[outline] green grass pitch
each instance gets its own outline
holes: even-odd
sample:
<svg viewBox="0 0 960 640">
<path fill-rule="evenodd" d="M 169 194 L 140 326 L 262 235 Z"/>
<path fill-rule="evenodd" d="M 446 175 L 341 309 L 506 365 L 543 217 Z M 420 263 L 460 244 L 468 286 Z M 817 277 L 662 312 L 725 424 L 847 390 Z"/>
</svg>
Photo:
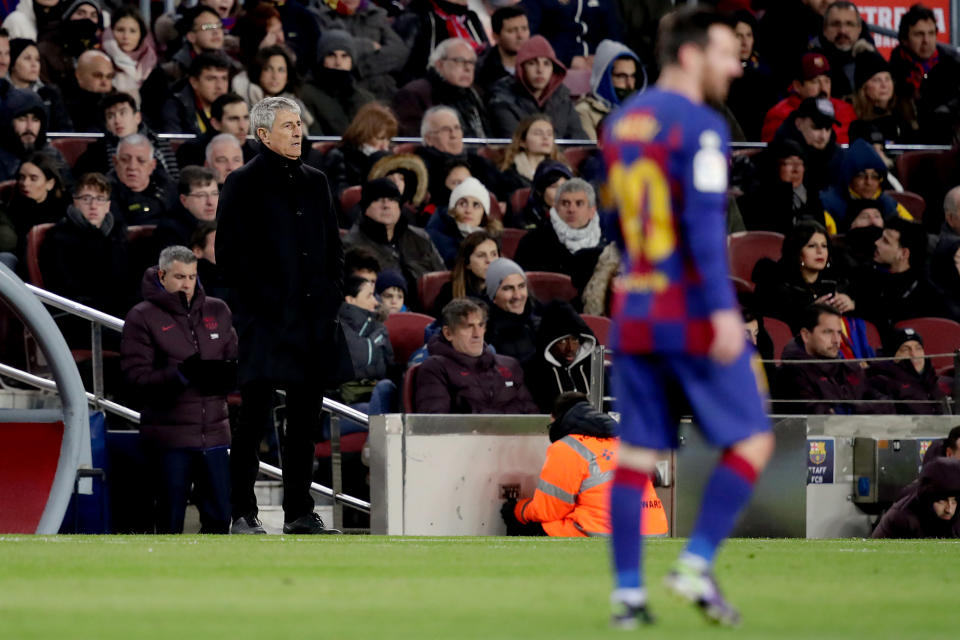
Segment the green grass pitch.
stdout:
<svg viewBox="0 0 960 640">
<path fill-rule="evenodd" d="M 652 609 L 659 620 L 656 627 L 629 632 L 608 630 L 610 580 L 606 541 L 599 539 L 417 538 L 256 536 L 252 537 L 145 536 L 1 536 L 0 541 L 0 638 L 108 639 L 301 638 L 586 639 L 635 635 L 672 640 L 710 637 L 823 640 L 829 638 L 957 638 L 960 631 L 955 613 L 960 587 L 960 543 L 937 541 L 876 541 L 732 540 L 723 549 L 716 565 L 719 580 L 744 617 L 743 627 L 734 631 L 709 627 L 691 606 L 670 599 L 659 585 L 683 541 L 663 538 L 648 542 L 645 551 Z"/>
</svg>

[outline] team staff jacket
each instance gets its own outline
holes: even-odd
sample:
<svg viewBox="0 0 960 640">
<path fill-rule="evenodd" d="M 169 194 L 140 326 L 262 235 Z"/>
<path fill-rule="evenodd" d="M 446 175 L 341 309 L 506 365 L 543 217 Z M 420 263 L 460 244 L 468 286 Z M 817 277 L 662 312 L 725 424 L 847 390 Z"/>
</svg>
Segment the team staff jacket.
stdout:
<svg viewBox="0 0 960 640">
<path fill-rule="evenodd" d="M 584 401 L 575 405 L 559 420 L 551 426 L 550 435 L 552 443 L 547 450 L 545 462 L 541 471 L 533 498 L 519 500 L 515 507 L 514 514 L 520 523 L 539 522 L 548 536 L 567 537 L 582 537 L 610 534 L 609 501 L 619 442 L 615 435 L 616 423 L 608 416 L 600 414 Z M 643 498 L 642 534 L 647 535 L 667 534 L 667 523 L 664 509 L 649 480 Z"/>
</svg>

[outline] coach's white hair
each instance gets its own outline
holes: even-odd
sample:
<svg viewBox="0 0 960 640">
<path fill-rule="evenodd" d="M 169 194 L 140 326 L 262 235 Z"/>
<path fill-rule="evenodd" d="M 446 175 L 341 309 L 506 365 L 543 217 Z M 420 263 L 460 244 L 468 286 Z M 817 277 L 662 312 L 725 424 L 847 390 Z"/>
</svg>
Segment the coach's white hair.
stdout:
<svg viewBox="0 0 960 640">
<path fill-rule="evenodd" d="M 278 111 L 289 111 L 297 115 L 301 115 L 301 110 L 298 104 L 293 100 L 289 98 L 278 96 L 273 97 L 267 97 L 255 104 L 250 114 L 252 132 L 255 136 L 258 129 L 263 128 L 269 131 L 272 130 Z"/>
</svg>

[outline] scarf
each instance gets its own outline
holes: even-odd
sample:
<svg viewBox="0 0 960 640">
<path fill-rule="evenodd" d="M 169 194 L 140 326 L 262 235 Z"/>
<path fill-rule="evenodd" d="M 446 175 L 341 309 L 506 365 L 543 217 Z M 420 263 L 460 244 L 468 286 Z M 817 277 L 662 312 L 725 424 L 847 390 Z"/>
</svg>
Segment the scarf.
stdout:
<svg viewBox="0 0 960 640">
<path fill-rule="evenodd" d="M 113 82 L 113 86 L 117 91 L 129 93 L 137 99 L 140 104 L 139 90 L 143 83 L 156 66 L 158 59 L 154 43 L 151 34 L 145 34 L 139 46 L 134 51 L 129 53 L 122 51 L 113 34 L 112 29 L 107 28 L 103 31 L 102 46 L 104 51 L 113 61 L 117 69 Z"/>
<path fill-rule="evenodd" d="M 462 38 L 468 41 L 477 53 L 481 52 L 485 48 L 485 44 L 477 41 L 467 25 L 468 11 L 467 7 L 461 7 L 447 3 L 443 3 L 446 9 L 441 9 L 439 4 L 443 0 L 428 0 L 436 16 L 442 20 L 446 25 L 447 33 L 450 38 Z M 461 13 L 454 14 L 453 11 L 461 10 Z"/>
<path fill-rule="evenodd" d="M 933 54 L 928 60 L 921 60 L 917 58 L 903 46 L 902 46 L 898 48 L 900 57 L 904 60 L 911 64 L 911 69 L 906 81 L 913 87 L 915 92 L 919 92 L 920 87 L 925 77 L 936 64 L 939 60 L 939 53 L 936 49 Z"/>
<path fill-rule="evenodd" d="M 534 161 L 534 158 L 529 155 L 525 152 L 520 152 L 514 157 L 513 164 L 517 173 L 532 182 L 537 168 L 540 164 L 540 160 Z"/>
<path fill-rule="evenodd" d="M 478 231 L 484 230 L 484 227 L 480 226 L 474 226 L 456 221 L 455 223 L 460 232 L 464 238 L 471 233 Z"/>
<path fill-rule="evenodd" d="M 549 213 L 550 221 L 559 240 L 567 249 L 572 254 L 584 249 L 596 248 L 601 242 L 601 233 L 599 216 L 595 215 L 587 225 L 579 229 L 575 229 L 566 224 L 558 215 L 555 208 L 551 208 Z"/>
<path fill-rule="evenodd" d="M 81 228 L 96 229 L 87 219 L 86 221 L 79 209 L 71 203 L 66 210 L 66 216 L 72 223 Z M 98 230 L 105 237 L 109 236 L 114 226 L 114 218 L 112 213 L 108 211 L 105 216 Z"/>
</svg>

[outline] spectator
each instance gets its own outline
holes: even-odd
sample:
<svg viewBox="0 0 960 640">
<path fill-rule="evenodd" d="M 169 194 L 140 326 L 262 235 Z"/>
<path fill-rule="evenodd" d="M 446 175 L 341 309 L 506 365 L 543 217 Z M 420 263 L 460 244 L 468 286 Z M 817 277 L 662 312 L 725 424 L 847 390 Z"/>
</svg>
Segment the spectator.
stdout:
<svg viewBox="0 0 960 640">
<path fill-rule="evenodd" d="M 234 437 L 231 459 L 232 533 L 262 533 L 253 489 L 258 471 L 258 449 L 266 425 L 270 424 L 276 388 L 286 389 L 287 427 L 283 451 L 284 509 L 285 533 L 330 534 L 316 514 L 310 491 L 314 447 L 312 435 L 319 425 L 321 389 L 336 387 L 352 373 L 348 355 L 342 349 L 334 314 L 342 301 L 343 255 L 330 189 L 324 174 L 300 162 L 304 130 L 297 104 L 285 97 L 266 98 L 251 110 L 252 128 L 261 143 L 259 156 L 228 176 L 219 202 L 216 258 L 235 294 L 234 310 L 242 344 L 239 381 L 244 411 Z"/>
<path fill-rule="evenodd" d="M 395 95 L 392 103 L 399 120 L 401 135 L 415 136 L 426 110 L 436 105 L 447 105 L 456 111 L 463 126 L 464 137 L 484 138 L 488 136 L 490 128 L 480 96 L 473 87 L 477 56 L 468 40 L 461 38 L 450 38 L 438 44 L 430 54 L 426 76 L 412 81 L 403 86 Z"/>
<path fill-rule="evenodd" d="M 198 281 L 203 284 L 205 290 L 227 302 L 229 307 L 232 303 L 232 292 L 227 285 L 222 269 L 216 263 L 215 249 L 217 224 L 215 220 L 207 222 L 201 222 L 195 229 L 191 236 L 190 243 L 190 248 L 198 260 L 197 265 Z"/>
<path fill-rule="evenodd" d="M 317 61 L 302 91 L 303 101 L 315 116 L 315 121 L 310 132 L 315 135 L 342 135 L 362 106 L 374 100 L 374 95 L 358 84 L 354 69 L 355 47 L 353 38 L 348 32 L 333 29 L 324 32 L 319 41 Z"/>
<path fill-rule="evenodd" d="M 17 262 L 22 263 L 26 255 L 27 235 L 32 227 L 39 224 L 58 222 L 64 215 L 67 205 L 64 190 L 64 185 L 55 163 L 47 154 L 35 152 L 25 157 L 16 172 L 16 190 L 6 206 L 5 214 L 10 226 L 3 235 L 7 237 L 6 245 L 8 250 L 12 247 Z M 15 244 L 9 241 L 15 236 Z"/>
<path fill-rule="evenodd" d="M 630 96 L 646 88 L 646 74 L 639 62 L 638 56 L 621 43 L 605 39 L 597 48 L 590 79 L 591 92 L 577 100 L 575 108 L 580 118 L 581 124 L 589 139 L 596 141 L 598 137 L 597 128 L 601 121 Z"/>
<path fill-rule="evenodd" d="M 442 309 L 453 299 L 469 297 L 489 305 L 490 301 L 486 294 L 486 273 L 491 263 L 500 258 L 500 250 L 499 237 L 482 230 L 469 233 L 461 243 L 451 271 L 451 279 L 441 287 L 431 312 L 438 317 Z"/>
<path fill-rule="evenodd" d="M 942 55 L 938 52 L 936 40 L 938 29 L 936 17 L 932 10 L 920 4 L 915 4 L 901 18 L 898 31 L 899 44 L 890 55 L 891 70 L 898 95 L 915 101 L 922 138 L 927 142 L 946 143 L 951 141 L 957 112 L 956 88 L 960 83 L 960 64 L 950 55 Z"/>
<path fill-rule="evenodd" d="M 50 128 L 55 131 L 73 131 L 73 123 L 64 103 L 60 89 L 55 85 L 45 83 L 40 79 L 41 65 L 39 50 L 35 42 L 30 40 L 17 38 L 12 40 L 8 40 L 9 50 L 9 81 L 14 88 L 33 92 L 39 96 L 46 109 Z M 6 73 L 0 77 L 8 77 Z"/>
<path fill-rule="evenodd" d="M 544 306 L 540 324 L 536 336 L 536 353 L 526 370 L 530 383 L 531 393 L 543 413 L 548 413 L 562 394 L 571 392 L 590 393 L 592 355 L 597 343 L 595 335 L 569 303 L 561 301 L 554 301 Z"/>
<path fill-rule="evenodd" d="M 124 6 L 111 14 L 111 28 L 104 30 L 102 48 L 112 60 L 116 71 L 112 83 L 115 90 L 132 95 L 138 104 L 144 105 L 149 109 L 161 105 L 167 91 L 165 75 L 159 65 L 155 42 L 142 16 L 136 8 L 129 6 Z"/>
<path fill-rule="evenodd" d="M 810 43 L 810 47 L 823 53 L 830 64 L 831 94 L 841 99 L 848 99 L 855 91 L 855 63 L 854 59 L 857 55 L 855 45 L 873 50 L 873 43 L 868 31 L 863 27 L 863 20 L 855 3 L 843 0 L 829 3 L 823 18 L 823 28 L 821 34 Z"/>
<path fill-rule="evenodd" d="M 196 258 L 187 247 L 170 247 L 161 254 L 159 265 L 146 270 L 142 285 L 143 301 L 132 309 L 126 318 L 121 340 L 121 365 L 124 376 L 142 402 L 140 432 L 147 449 L 155 503 L 154 521 L 157 533 L 182 533 L 187 500 L 191 495 L 200 512 L 201 533 L 228 533 L 230 526 L 230 489 L 228 448 L 231 440 L 226 395 L 234 389 L 236 381 L 237 338 L 229 309 L 223 301 L 207 296 L 196 280 Z"/>
<path fill-rule="evenodd" d="M 171 57 L 170 61 L 162 65 L 162 69 L 166 75 L 171 86 L 177 86 L 185 77 L 195 77 L 190 71 L 196 58 L 202 54 L 223 54 L 224 42 L 224 31 L 222 21 L 216 10 L 201 3 L 185 10 L 177 24 L 177 29 L 183 40 L 182 46 Z"/>
<path fill-rule="evenodd" d="M 98 0 L 75 0 L 66 6 L 56 31 L 51 37 L 39 39 L 38 44 L 43 65 L 45 79 L 54 85 L 65 87 L 72 79 L 80 55 L 89 50 L 99 49 L 102 31 L 104 24 L 102 10 Z"/>
<path fill-rule="evenodd" d="M 960 496 L 960 461 L 950 458 L 938 458 L 922 466 L 919 482 L 909 493 L 900 499 L 884 514 L 872 535 L 873 538 L 895 538 L 904 539 L 927 538 L 960 538 L 960 518 L 957 511 L 957 501 Z"/>
<path fill-rule="evenodd" d="M 238 41 L 238 60 L 244 66 L 251 64 L 260 49 L 280 44 L 285 44 L 285 36 L 284 29 L 280 14 L 272 2 L 258 1 L 249 4 L 237 18 L 231 33 Z"/>
<path fill-rule="evenodd" d="M 786 87 L 792 79 L 793 66 L 801 55 L 808 50 L 810 41 L 820 35 L 823 30 L 823 16 L 831 0 L 778 0 L 770 3 L 769 7 L 760 20 L 757 32 L 757 48 L 768 62 L 774 74 L 774 87 Z"/>
<path fill-rule="evenodd" d="M 932 252 L 930 264 L 931 276 L 935 283 L 943 289 L 950 282 L 956 269 L 953 263 L 955 254 L 960 246 L 960 185 L 947 192 L 943 204 L 944 220 Z"/>
<path fill-rule="evenodd" d="M 363 187 L 361 206 L 364 214 L 343 239 L 347 247 L 362 246 L 372 251 L 379 261 L 381 268 L 400 271 L 407 280 L 409 289 L 413 291 L 419 278 L 427 272 L 444 270 L 443 261 L 426 232 L 410 225 L 400 215 L 400 201 L 402 196 L 394 183 L 387 179 L 377 179 L 366 183 Z"/>
<path fill-rule="evenodd" d="M 503 183 L 510 192 L 526 187 L 530 187 L 538 167 L 545 160 L 560 161 L 560 153 L 555 141 L 553 125 L 548 116 L 536 113 L 521 120 L 513 134 L 510 144 L 507 148 L 499 169 L 503 172 Z"/>
<path fill-rule="evenodd" d="M 590 69 L 593 55 L 602 39 L 610 39 L 617 41 L 621 40 L 621 26 L 617 10 L 612 0 L 599 0 L 595 2 L 572 4 L 566 4 L 541 0 L 523 0 L 521 4 L 527 12 L 532 33 L 539 34 L 548 40 L 557 52 L 556 56 L 563 65 L 579 69 Z"/>
<path fill-rule="evenodd" d="M 395 313 L 408 311 L 405 301 L 407 296 L 408 284 L 402 274 L 396 271 L 389 270 L 377 275 L 374 292 L 381 302 L 381 308 L 387 316 Z"/>
<path fill-rule="evenodd" d="M 760 261 L 754 269 L 753 277 L 756 284 L 756 304 L 762 315 L 777 318 L 789 324 L 795 333 L 799 330 L 798 322 L 803 316 L 803 310 L 813 303 L 826 304 L 841 313 L 848 313 L 856 309 L 857 305 L 847 292 L 847 284 L 831 265 L 831 243 L 825 228 L 816 221 L 804 220 L 795 225 L 784 239 L 781 259 L 774 265 L 768 260 Z"/>
<path fill-rule="evenodd" d="M 491 88 L 488 100 L 488 109 L 492 116 L 493 135 L 504 137 L 511 135 L 524 116 L 542 112 L 550 116 L 555 128 L 556 135 L 561 138 L 586 139 L 586 134 L 581 125 L 568 89 L 563 85 L 566 69 L 556 56 L 548 41 L 541 36 L 534 36 L 522 45 L 517 56 L 517 76 L 499 79 Z"/>
<path fill-rule="evenodd" d="M 198 55 L 190 62 L 188 82 L 167 100 L 162 109 L 162 129 L 166 132 L 190 133 L 201 136 L 211 130 L 212 126 L 210 121 L 212 104 L 218 98 L 228 92 L 228 76 L 231 63 L 224 54 L 204 52 Z"/>
<path fill-rule="evenodd" d="M 392 75 L 403 68 L 409 55 L 409 49 L 392 28 L 386 10 L 373 3 L 360 0 L 344 0 L 335 7 L 324 6 L 321 10 L 320 19 L 324 35 L 331 30 L 341 29 L 351 34 L 353 41 L 352 60 L 359 79 L 359 87 L 382 101 L 390 100 L 398 87 Z"/>
<path fill-rule="evenodd" d="M 393 180 L 403 195 L 403 209 L 409 220 L 414 220 L 418 226 L 423 224 L 420 220 L 423 216 L 422 206 L 426 200 L 429 177 L 426 166 L 418 156 L 411 153 L 402 154 L 385 155 L 375 162 L 367 176 L 368 180 L 384 177 Z"/>
<path fill-rule="evenodd" d="M 10 39 L 9 33 L 0 26 L 0 78 L 7 78 L 11 62 Z"/>
<path fill-rule="evenodd" d="M 777 102 L 780 91 L 773 78 L 772 72 L 765 58 L 758 53 L 755 46 L 758 27 L 757 20 L 749 10 L 741 10 L 734 13 L 732 19 L 735 24 L 735 33 L 740 44 L 740 58 L 744 75 L 732 80 L 726 103 L 742 129 L 746 140 L 757 141 L 761 139 L 762 124 L 767 111 Z"/>
<path fill-rule="evenodd" d="M 178 184 L 179 201 L 171 211 L 159 221 L 152 238 L 158 252 L 169 246 L 188 246 L 194 232 L 201 223 L 215 221 L 219 199 L 219 191 L 215 173 L 208 168 L 189 166 L 182 171 Z"/>
<path fill-rule="evenodd" d="M 909 143 L 918 139 L 919 124 L 917 120 L 916 109 L 912 99 L 895 93 L 895 87 L 889 65 L 881 55 L 873 51 L 865 51 L 855 57 L 854 92 L 852 102 L 859 121 L 869 122 L 880 131 L 882 141 L 892 141 L 898 143 Z"/>
<path fill-rule="evenodd" d="M 871 388 L 860 364 L 838 361 L 843 332 L 843 327 L 840 312 L 832 306 L 817 303 L 809 306 L 802 312 L 799 335 L 784 348 L 782 357 L 784 361 L 779 370 L 775 385 L 775 397 L 784 400 L 804 400 L 804 403 L 784 403 L 783 412 L 795 414 L 853 414 L 892 413 L 892 407 L 884 403 L 860 403 L 856 401 L 885 399 Z M 823 363 L 792 363 L 793 360 L 823 359 Z"/>
<path fill-rule="evenodd" d="M 419 413 L 498 414 L 536 414 L 537 409 L 524 382 L 524 375 L 520 364 L 512 357 L 493 354 L 484 343 L 486 316 L 486 306 L 465 298 L 451 301 L 443 310 L 441 334 L 433 337 L 427 344 L 429 355 L 416 373 L 415 410 Z"/>
<path fill-rule="evenodd" d="M 884 395 L 899 403 L 895 405 L 897 414 L 916 415 L 939 415 L 944 413 L 944 394 L 939 385 L 939 377 L 930 360 L 926 359 L 922 336 L 910 327 L 892 332 L 885 344 L 884 355 L 895 358 L 893 362 L 885 361 L 873 363 L 867 371 L 870 383 Z"/>
<path fill-rule="evenodd" d="M 150 141 L 154 149 L 154 156 L 159 166 L 172 180 L 179 179 L 179 166 L 176 157 L 168 140 L 159 137 L 144 123 L 135 98 L 131 94 L 114 92 L 105 95 L 98 105 L 98 112 L 104 125 L 103 137 L 93 140 L 75 162 L 74 168 L 77 175 L 93 172 L 106 174 L 114 168 L 114 161 L 119 140 L 135 133 L 142 135 Z"/>
<path fill-rule="evenodd" d="M 838 226 L 848 226 L 847 209 L 850 203 L 857 200 L 874 200 L 879 206 L 884 219 L 899 216 L 907 220 L 912 220 L 912 216 L 891 196 L 881 190 L 887 175 L 887 167 L 866 140 L 856 140 L 843 155 L 841 164 L 842 174 L 839 181 L 821 194 L 822 201 L 826 212 L 834 222 L 833 226 L 828 220 L 828 229 L 835 233 Z"/>
<path fill-rule="evenodd" d="M 210 128 L 203 134 L 193 139 L 183 141 L 176 151 L 177 163 L 181 166 L 205 164 L 206 158 L 206 148 L 214 137 L 222 133 L 228 133 L 236 137 L 242 148 L 244 163 L 257 156 L 256 143 L 247 137 L 250 131 L 250 122 L 249 107 L 239 95 L 232 93 L 225 93 L 217 98 L 212 104 L 210 110 Z"/>
<path fill-rule="evenodd" d="M 112 184 L 111 208 L 116 218 L 128 226 L 148 224 L 156 224 L 176 206 L 176 189 L 171 179 L 162 168 L 158 168 L 153 146 L 149 139 L 140 134 L 136 133 L 120 139 L 117 145 L 114 160 L 114 169 L 107 175 Z"/>
<path fill-rule="evenodd" d="M 838 229 L 839 234 L 832 239 L 836 249 L 835 254 L 838 270 L 844 273 L 855 273 L 872 266 L 876 247 L 876 242 L 882 234 L 884 221 L 879 203 L 872 200 L 857 200 L 850 203 L 847 216 Z"/>
<path fill-rule="evenodd" d="M 394 21 L 393 28 L 411 51 L 406 64 L 399 76 L 405 83 L 422 76 L 435 47 L 447 38 L 462 38 L 469 41 L 476 54 L 489 45 L 486 32 L 477 14 L 468 7 L 468 0 L 413 0 L 406 11 Z"/>
<path fill-rule="evenodd" d="M 247 69 L 233 76 L 231 83 L 232 91 L 244 98 L 248 105 L 256 104 L 265 97 L 285 97 L 297 102 L 301 109 L 302 120 L 308 128 L 312 127 L 315 121 L 314 117 L 299 98 L 299 79 L 294 66 L 295 60 L 291 51 L 284 45 L 273 45 L 259 50 L 252 63 L 248 65 Z"/>
<path fill-rule="evenodd" d="M 773 140 L 774 136 L 791 114 L 796 111 L 803 101 L 811 98 L 828 100 L 832 107 L 831 119 L 836 120 L 832 124 L 838 142 L 844 144 L 849 142 L 848 130 L 851 123 L 857 119 L 857 114 L 849 104 L 832 97 L 831 90 L 830 65 L 823 53 L 811 52 L 803 55 L 791 86 L 789 95 L 770 109 L 764 119 L 761 135 L 761 139 L 766 142 Z"/>
<path fill-rule="evenodd" d="M 36 152 L 41 152 L 53 159 L 59 175 L 69 178 L 71 169 L 60 152 L 50 144 L 46 137 L 47 129 L 46 123 L 47 113 L 39 96 L 33 92 L 14 89 L 10 89 L 4 102 L 0 103 L 0 181 L 15 178 L 18 167 L 27 156 Z"/>
<path fill-rule="evenodd" d="M 315 13 L 299 2 L 287 2 L 283 0 L 270 0 L 280 16 L 283 29 L 283 43 L 294 52 L 297 71 L 301 76 L 307 73 L 316 54 L 320 33 L 319 21 Z"/>
<path fill-rule="evenodd" d="M 521 239 L 516 252 L 516 262 L 528 271 L 551 271 L 569 275 L 577 291 L 581 292 L 593 274 L 599 255 L 608 242 L 602 231 L 596 205 L 596 197 L 593 187 L 582 179 L 574 178 L 567 181 L 557 190 L 556 207 L 551 209 L 549 215 L 549 224 L 544 224 L 527 234 Z"/>
<path fill-rule="evenodd" d="M 227 133 L 222 133 L 214 137 L 207 145 L 205 166 L 215 172 L 217 184 L 222 185 L 230 173 L 244 165 L 243 149 L 236 137 Z"/>
<path fill-rule="evenodd" d="M 116 221 L 110 210 L 110 184 L 102 174 L 90 173 L 81 177 L 74 187 L 73 203 L 66 208 L 66 216 L 47 232 L 38 257 L 45 288 L 64 297 L 112 315 L 123 317 L 131 306 L 133 287 L 129 279 L 128 247 L 125 227 Z M 79 337 L 75 344 L 89 343 L 89 325 L 84 321 L 72 337 Z"/>
<path fill-rule="evenodd" d="M 476 178 L 468 177 L 451 191 L 448 208 L 438 210 L 431 218 L 426 227 L 426 231 L 447 267 L 452 268 L 458 253 L 459 246 L 465 237 L 471 233 L 480 230 L 486 230 L 493 233 L 499 233 L 502 229 L 501 222 L 491 216 L 491 202 L 489 192 Z"/>
<path fill-rule="evenodd" d="M 509 535 L 517 535 L 571 537 L 604 536 L 610 533 L 609 497 L 618 446 L 618 425 L 610 416 L 596 411 L 582 393 L 567 393 L 557 400 L 555 407 L 551 405 L 553 422 L 549 425 L 550 445 L 532 498 L 508 500 L 500 510 Z M 644 534 L 664 534 L 668 531 L 666 519 L 649 478 L 644 497 L 647 506 L 642 517 Z"/>
<path fill-rule="evenodd" d="M 65 7 L 61 0 L 19 0 L 14 10 L 6 16 L 2 24 L 3 28 L 10 34 L 10 38 L 24 38 L 36 41 L 42 36 L 46 38 L 54 32 L 59 23 L 61 14 Z"/>
<path fill-rule="evenodd" d="M 499 354 L 514 357 L 526 370 L 537 354 L 537 332 L 540 325 L 540 317 L 535 299 L 529 294 L 526 274 L 518 264 L 507 258 L 498 258 L 489 265 L 485 276 L 487 297 L 492 303 L 486 329 L 485 339 Z"/>
<path fill-rule="evenodd" d="M 955 426 L 950 431 L 946 437 L 932 441 L 923 456 L 922 465 L 925 466 L 935 459 L 943 457 L 960 459 L 960 426 Z"/>
<path fill-rule="evenodd" d="M 377 282 L 381 267 L 380 263 L 373 251 L 361 246 L 357 246 L 348 249 L 345 254 L 344 263 L 344 275 L 347 277 L 354 275 L 361 277 L 375 284 Z"/>
<path fill-rule="evenodd" d="M 330 177 L 335 196 L 338 197 L 346 187 L 362 184 L 366 180 L 373 165 L 378 158 L 377 153 L 389 151 L 391 139 L 397 135 L 398 123 L 392 111 L 387 107 L 376 102 L 372 102 L 362 106 L 343 134 L 340 145 L 327 150 L 323 157 L 319 168 Z M 341 218 L 341 225 L 347 220 L 345 216 Z"/>
<path fill-rule="evenodd" d="M 530 37 L 529 22 L 525 11 L 521 5 L 508 5 L 497 8 L 492 15 L 491 22 L 494 46 L 487 48 L 478 59 L 475 86 L 485 96 L 493 84 L 502 78 L 516 75 L 516 59 L 519 49 Z"/>
<path fill-rule="evenodd" d="M 522 211 L 509 213 L 506 220 L 506 226 L 530 230 L 538 228 L 550 218 L 550 212 L 556 203 L 556 195 L 558 188 L 573 177 L 571 170 L 563 162 L 552 160 L 544 160 L 536 168 L 528 200 Z"/>
<path fill-rule="evenodd" d="M 806 156 L 804 183 L 808 193 L 812 191 L 820 192 L 833 183 L 833 176 L 839 172 L 842 151 L 838 145 L 836 135 L 832 127 L 837 123 L 831 101 L 820 98 L 810 98 L 803 101 L 781 126 L 773 141 L 789 139 L 799 143 Z"/>
<path fill-rule="evenodd" d="M 98 50 L 87 50 L 78 57 L 74 76 L 75 82 L 67 82 L 64 91 L 64 98 L 75 132 L 100 132 L 103 127 L 99 105 L 104 96 L 112 91 L 112 83 L 115 73 L 113 62 L 106 54 Z"/>
</svg>

